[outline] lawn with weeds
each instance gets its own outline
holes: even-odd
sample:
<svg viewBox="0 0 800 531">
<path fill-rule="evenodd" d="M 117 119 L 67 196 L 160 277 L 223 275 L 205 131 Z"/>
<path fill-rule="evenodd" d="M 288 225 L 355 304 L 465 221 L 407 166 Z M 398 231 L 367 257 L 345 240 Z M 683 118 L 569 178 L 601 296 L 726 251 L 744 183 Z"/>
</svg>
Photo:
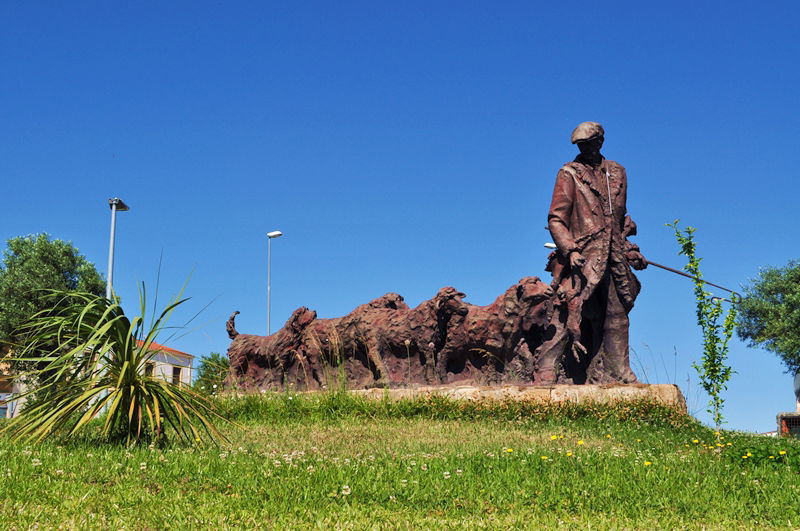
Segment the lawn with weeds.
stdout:
<svg viewBox="0 0 800 531">
<path fill-rule="evenodd" d="M 80 441 L 22 445 L 0 438 L 0 526 L 4 529 L 53 528 L 331 528 L 531 528 L 549 526 L 608 528 L 707 528 L 800 527 L 800 443 L 792 440 L 709 430 L 687 416 L 652 402 L 632 402 L 613 405 L 541 405 L 523 402 L 466 402 L 437 398 L 400 401 L 372 401 L 342 393 L 308 395 L 268 394 L 218 399 L 225 414 L 237 424 L 222 427 L 229 441 L 220 446 L 178 444 L 125 447 L 99 443 L 89 435 Z"/>
</svg>

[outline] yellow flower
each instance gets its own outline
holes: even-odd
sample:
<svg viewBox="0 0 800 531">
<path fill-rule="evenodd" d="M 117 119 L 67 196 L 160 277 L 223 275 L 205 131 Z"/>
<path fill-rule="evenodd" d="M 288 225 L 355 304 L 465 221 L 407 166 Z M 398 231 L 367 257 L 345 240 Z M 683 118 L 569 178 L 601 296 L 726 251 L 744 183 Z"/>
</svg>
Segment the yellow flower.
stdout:
<svg viewBox="0 0 800 531">
<path fill-rule="evenodd" d="M 570 451 L 569 450 L 566 454 L 567 457 L 570 457 L 574 454 Z"/>
<path fill-rule="evenodd" d="M 644 466 L 651 466 L 652 464 L 652 462 L 650 461 L 645 461 L 644 464 Z"/>
<path fill-rule="evenodd" d="M 780 450 L 779 453 L 779 455 L 785 455 L 787 452 L 784 450 Z"/>
<path fill-rule="evenodd" d="M 698 439 L 693 439 L 692 442 L 696 444 L 700 442 Z"/>
<path fill-rule="evenodd" d="M 584 441 L 582 440 L 578 440 L 577 443 L 579 445 L 583 445 L 584 443 Z"/>
<path fill-rule="evenodd" d="M 732 444 L 733 443 L 729 442 L 725 444 L 728 446 L 732 446 Z"/>
<path fill-rule="evenodd" d="M 548 456 L 541 456 L 541 460 L 547 460 L 549 459 Z"/>
<path fill-rule="evenodd" d="M 506 451 L 508 453 L 512 453 L 514 450 L 511 448 L 507 448 Z"/>
<path fill-rule="evenodd" d="M 640 440 L 642 439 L 638 439 L 637 437 L 636 441 L 637 443 L 642 441 Z"/>
<path fill-rule="evenodd" d="M 769 458 L 770 459 L 774 459 L 774 455 L 770 455 Z"/>
<path fill-rule="evenodd" d="M 747 459 L 748 457 L 747 455 L 743 455 L 742 458 L 743 459 Z"/>
<path fill-rule="evenodd" d="M 748 456 L 746 457 L 751 457 L 752 455 L 753 454 L 748 451 L 746 455 Z"/>
<path fill-rule="evenodd" d="M 611 434 L 607 434 L 606 436 L 607 438 L 611 438 L 612 437 Z"/>
<path fill-rule="evenodd" d="M 557 435 L 553 435 L 549 438 L 552 440 L 557 440 L 558 438 L 558 436 Z"/>
</svg>

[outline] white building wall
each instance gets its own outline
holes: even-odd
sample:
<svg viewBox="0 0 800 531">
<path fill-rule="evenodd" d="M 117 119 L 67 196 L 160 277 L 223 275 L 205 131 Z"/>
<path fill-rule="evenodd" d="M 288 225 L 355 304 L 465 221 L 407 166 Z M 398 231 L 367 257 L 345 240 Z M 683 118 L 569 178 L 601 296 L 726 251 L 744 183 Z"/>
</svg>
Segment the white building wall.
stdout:
<svg viewBox="0 0 800 531">
<path fill-rule="evenodd" d="M 176 367 L 180 369 L 180 380 L 182 385 L 191 385 L 192 373 L 192 359 L 160 352 L 151 358 L 150 362 L 154 364 L 154 375 L 171 382 L 173 379 L 173 371 Z"/>
<path fill-rule="evenodd" d="M 0 418 L 11 418 L 17 415 L 27 399 L 25 397 L 12 401 L 8 401 L 9 398 L 15 394 L 23 393 L 24 389 L 16 383 L 12 386 L 11 393 L 6 392 L 0 393 L 0 402 L 4 402 L 0 409 Z"/>
<path fill-rule="evenodd" d="M 167 353 L 159 352 L 151 358 L 151 362 L 154 363 L 154 375 L 161 377 L 168 381 L 172 382 L 173 378 L 173 369 L 177 367 L 181 369 L 180 378 L 181 385 L 190 386 L 192 381 L 192 364 L 193 358 L 172 355 Z M 0 393 L 0 402 L 5 402 L 0 408 L 0 418 L 11 418 L 17 415 L 25 401 L 25 398 L 9 402 L 5 401 L 11 396 L 11 393 Z M 12 390 L 13 393 L 19 393 L 23 391 L 15 384 Z"/>
</svg>

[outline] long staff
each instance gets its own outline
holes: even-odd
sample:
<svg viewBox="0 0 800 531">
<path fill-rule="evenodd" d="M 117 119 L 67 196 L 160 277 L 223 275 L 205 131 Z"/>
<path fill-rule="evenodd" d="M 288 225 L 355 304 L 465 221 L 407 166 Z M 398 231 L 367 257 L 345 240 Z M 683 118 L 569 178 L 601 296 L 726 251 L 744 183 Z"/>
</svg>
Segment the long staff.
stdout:
<svg viewBox="0 0 800 531">
<path fill-rule="evenodd" d="M 735 291 L 719 285 L 698 277 L 693 276 L 684 272 L 664 265 L 653 262 L 649 260 L 645 260 L 648 264 L 665 270 L 685 277 L 693 280 L 702 282 L 709 285 L 723 290 L 733 294 L 735 299 L 741 300 L 741 295 Z"/>
<path fill-rule="evenodd" d="M 728 301 L 731 302 L 738 302 L 741 300 L 741 296 L 738 292 L 698 277 L 696 277 L 684 272 L 646 259 L 647 264 L 651 265 L 696 281 L 698 281 L 723 290 L 733 294 L 736 301 Z M 546 243 L 544 246 L 549 249 L 557 249 L 556 245 L 552 243 Z M 727 301 L 729 299 L 722 299 Z"/>
</svg>

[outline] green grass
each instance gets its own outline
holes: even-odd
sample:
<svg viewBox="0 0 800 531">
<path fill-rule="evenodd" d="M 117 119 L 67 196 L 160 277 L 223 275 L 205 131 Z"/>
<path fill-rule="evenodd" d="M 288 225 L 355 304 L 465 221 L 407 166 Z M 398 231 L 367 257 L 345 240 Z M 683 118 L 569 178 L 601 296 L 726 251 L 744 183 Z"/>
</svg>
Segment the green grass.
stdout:
<svg viewBox="0 0 800 531">
<path fill-rule="evenodd" d="M 438 399 L 395 402 L 372 402 L 342 394 L 304 395 L 269 395 L 220 400 L 223 408 L 240 426 L 223 428 L 231 442 L 221 446 L 124 447 L 101 444 L 90 437 L 77 442 L 20 446 L 0 438 L 0 528 L 207 528 L 530 528 L 559 526 L 581 528 L 707 528 L 799 527 L 800 445 L 797 441 L 724 432 L 721 439 L 689 417 L 653 403 L 640 402 L 614 406 L 539 406 L 529 403 L 466 403 Z"/>
</svg>

